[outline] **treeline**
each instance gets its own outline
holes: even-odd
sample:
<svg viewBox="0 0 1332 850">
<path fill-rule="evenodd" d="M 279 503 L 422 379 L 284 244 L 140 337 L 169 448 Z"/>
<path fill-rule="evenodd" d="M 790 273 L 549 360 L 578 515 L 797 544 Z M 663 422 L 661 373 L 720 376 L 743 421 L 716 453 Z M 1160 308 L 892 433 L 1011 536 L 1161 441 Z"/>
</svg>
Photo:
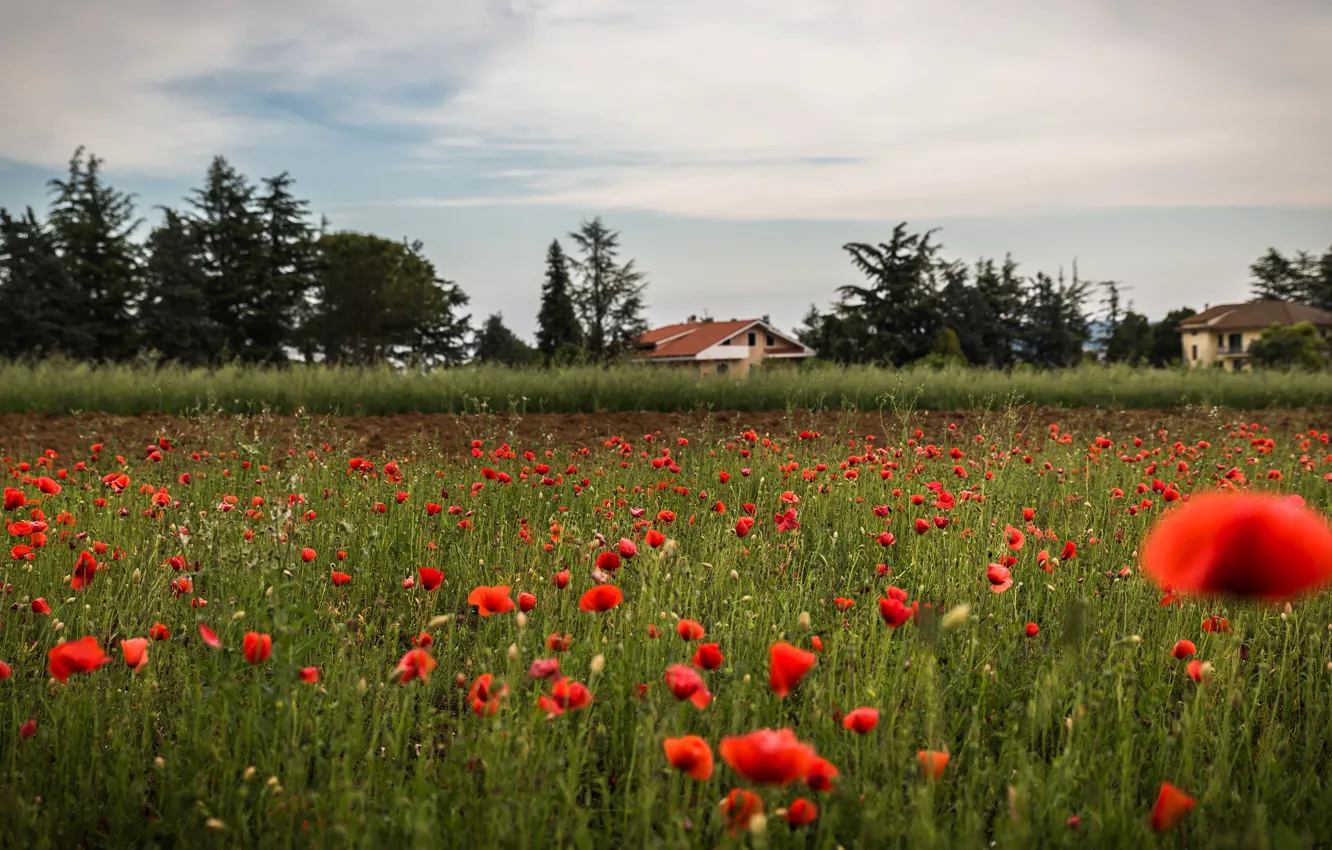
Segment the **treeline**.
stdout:
<svg viewBox="0 0 1332 850">
<path fill-rule="evenodd" d="M 383 362 L 452 366 L 472 359 L 517 364 L 609 359 L 647 327 L 643 317 L 645 277 L 631 261 L 619 261 L 619 235 L 596 218 L 569 235 L 577 255 L 566 257 L 558 239 L 550 246 L 541 300 L 539 343 L 536 350 L 510 331 L 497 313 L 475 328 L 465 310 L 470 298 L 455 282 L 442 278 L 423 252 L 423 243 L 331 229 L 327 220 L 313 221 L 308 202 L 295 195 L 293 178 L 285 172 L 253 183 L 219 155 L 180 209 L 160 207 L 161 221 L 145 231 L 133 197 L 109 185 L 102 173 L 103 161 L 79 148 L 70 160 L 67 177 L 49 181 L 51 202 L 44 220 L 30 207 L 18 215 L 0 207 L 0 315 L 7 317 L 7 332 L 0 336 L 0 359 L 60 357 L 93 362 L 122 362 L 144 358 L 195 366 L 241 363 L 278 365 L 294 360 L 362 365 Z"/>
<path fill-rule="evenodd" d="M 1132 310 L 1120 310 L 1121 285 L 1112 281 L 1092 281 L 1080 277 L 1075 263 L 1068 278 L 1063 273 L 1024 275 L 1011 255 L 1001 260 L 982 258 L 970 265 L 944 256 L 933 230 L 914 234 L 904 222 L 896 227 L 887 243 L 849 243 L 843 246 L 854 265 L 866 275 L 867 283 L 841 287 L 831 309 L 823 313 L 812 305 L 799 332 L 802 341 L 814 347 L 822 358 L 839 362 L 902 366 L 915 363 L 955 363 L 1004 368 L 1023 363 L 1046 367 L 1068 367 L 1090 358 L 1140 365 L 1162 366 L 1181 357 L 1177 324 L 1196 312 L 1188 308 L 1174 310 L 1157 323 Z"/>
</svg>

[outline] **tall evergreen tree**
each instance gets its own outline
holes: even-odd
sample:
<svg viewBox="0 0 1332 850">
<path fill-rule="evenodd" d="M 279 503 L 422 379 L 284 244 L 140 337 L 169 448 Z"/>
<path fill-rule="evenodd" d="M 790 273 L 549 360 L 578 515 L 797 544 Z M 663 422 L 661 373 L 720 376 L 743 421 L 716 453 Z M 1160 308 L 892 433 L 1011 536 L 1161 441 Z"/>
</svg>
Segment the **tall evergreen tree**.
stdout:
<svg viewBox="0 0 1332 850">
<path fill-rule="evenodd" d="M 864 358 L 886 365 L 903 365 L 924 357 L 934 346 L 941 323 L 937 291 L 938 245 L 931 242 L 933 230 L 920 234 L 910 234 L 905 222 L 896 225 L 888 243 L 848 243 L 842 247 L 851 255 L 853 264 L 871 281 L 868 286 L 847 285 L 839 288 L 842 314 L 860 314 L 865 334 L 862 343 Z"/>
<path fill-rule="evenodd" d="M 474 360 L 484 363 L 495 363 L 511 366 L 531 365 L 538 352 L 504 325 L 501 313 L 495 313 L 488 317 L 477 334 L 475 343 Z"/>
<path fill-rule="evenodd" d="M 569 274 L 568 261 L 558 240 L 553 240 L 548 250 L 546 276 L 542 286 L 541 306 L 538 315 L 537 349 L 549 359 L 570 359 L 583 345 L 583 333 L 577 317 Z"/>
<path fill-rule="evenodd" d="M 138 270 L 139 250 L 132 237 L 140 222 L 135 217 L 133 197 L 109 186 L 101 177 L 102 160 L 79 147 L 69 161 L 67 178 L 47 181 L 53 199 L 49 217 L 51 233 L 70 280 L 83 291 L 87 312 L 69 316 L 68 323 L 85 325 L 93 341 L 91 356 L 99 360 L 116 361 L 133 357 L 139 346 L 135 333 L 135 313 L 141 293 Z"/>
<path fill-rule="evenodd" d="M 642 313 L 644 308 L 643 295 L 646 286 L 644 273 L 636 270 L 632 259 L 623 264 L 618 264 L 619 232 L 608 229 L 597 216 L 591 221 L 584 221 L 578 231 L 569 234 L 581 254 L 581 258 L 570 261 L 573 268 L 578 274 L 579 280 L 573 291 L 574 301 L 584 327 L 586 349 L 591 356 L 601 359 L 613 357 L 628 347 L 632 340 L 648 329 Z"/>
<path fill-rule="evenodd" d="M 163 358 L 193 366 L 207 365 L 220 349 L 222 329 L 213 324 L 207 309 L 206 291 L 208 284 L 198 239 L 189 221 L 176 211 L 163 208 L 164 221 L 150 233 L 146 244 L 147 256 L 144 271 L 145 297 L 140 310 L 140 330 L 145 350 L 155 351 Z"/>
<path fill-rule="evenodd" d="M 1181 336 L 1178 326 L 1185 320 L 1197 314 L 1193 308 L 1184 307 L 1169 312 L 1163 319 L 1152 326 L 1152 336 L 1147 355 L 1148 364 L 1155 367 L 1162 367 L 1182 359 L 1183 355 Z"/>
<path fill-rule="evenodd" d="M 0 316 L 5 317 L 6 327 L 0 338 L 0 357 L 19 358 L 38 358 L 59 355 L 80 359 L 92 357 L 98 344 L 92 326 L 82 320 L 89 312 L 87 291 L 71 278 L 59 254 L 55 237 L 29 207 L 23 217 L 16 219 L 0 208 Z"/>
<path fill-rule="evenodd" d="M 1084 345 L 1089 337 L 1088 318 L 1085 311 L 1085 303 L 1090 294 L 1090 285 L 1077 277 L 1076 268 L 1071 282 L 1065 282 L 1062 273 L 1057 281 L 1042 273 L 1038 273 L 1031 283 L 1025 304 L 1023 349 L 1025 361 L 1046 367 L 1064 367 L 1076 365 L 1082 358 Z"/>
<path fill-rule="evenodd" d="M 213 362 L 228 358 L 248 359 L 251 349 L 248 333 L 253 305 L 263 300 L 256 296 L 263 291 L 268 272 L 263 219 L 254 208 L 256 188 L 219 155 L 210 164 L 204 186 L 194 191 L 190 200 L 193 211 L 192 227 L 198 237 L 206 285 L 204 291 L 207 319 L 222 332 L 219 346 L 209 353 Z"/>
<path fill-rule="evenodd" d="M 978 261 L 974 274 L 975 287 L 980 297 L 977 312 L 978 335 L 985 356 L 972 359 L 972 363 L 985 363 L 998 368 L 1009 366 L 1017 360 L 1019 341 L 1022 335 L 1023 283 L 1017 272 L 1018 265 L 1010 256 L 1006 256 L 1002 265 L 996 269 L 994 261 L 987 259 Z"/>
<path fill-rule="evenodd" d="M 316 234 L 309 222 L 308 202 L 295 197 L 291 190 L 294 180 L 287 172 L 263 180 L 264 192 L 255 200 L 263 231 L 263 277 L 259 279 L 243 314 L 247 341 L 246 359 L 275 363 L 286 362 L 286 347 L 293 341 L 295 328 L 307 312 L 306 296 L 312 286 L 317 264 Z"/>
<path fill-rule="evenodd" d="M 1291 301 L 1303 301 L 1306 294 L 1306 282 L 1304 278 L 1303 270 L 1297 262 L 1285 256 L 1275 248 L 1269 248 L 1267 252 L 1250 266 L 1251 282 L 1251 290 L 1255 298 Z"/>
</svg>

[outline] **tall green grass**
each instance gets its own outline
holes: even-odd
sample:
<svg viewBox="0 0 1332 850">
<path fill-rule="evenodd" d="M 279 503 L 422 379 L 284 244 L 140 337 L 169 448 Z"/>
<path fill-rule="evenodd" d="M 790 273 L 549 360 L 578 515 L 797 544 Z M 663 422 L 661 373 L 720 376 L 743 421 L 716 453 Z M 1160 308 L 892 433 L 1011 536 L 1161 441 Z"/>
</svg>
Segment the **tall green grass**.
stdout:
<svg viewBox="0 0 1332 850">
<path fill-rule="evenodd" d="M 0 365 L 0 412 L 141 414 L 150 411 L 177 414 L 197 412 L 254 413 L 258 412 L 375 415 L 406 413 L 662 411 L 687 410 L 876 409 L 882 407 L 925 409 L 996 409 L 1018 404 L 1139 409 L 1208 405 L 1254 409 L 1332 406 L 1332 374 L 1266 373 L 1228 374 L 1210 370 L 1154 370 L 1090 365 L 1061 371 L 934 370 L 926 368 L 891 370 L 869 367 L 759 370 L 747 379 L 699 378 L 686 370 L 637 366 L 577 367 L 549 370 L 472 367 L 425 371 L 299 365 L 285 369 L 229 367 L 214 370 L 116 365 L 96 367 L 62 363 Z"/>
</svg>

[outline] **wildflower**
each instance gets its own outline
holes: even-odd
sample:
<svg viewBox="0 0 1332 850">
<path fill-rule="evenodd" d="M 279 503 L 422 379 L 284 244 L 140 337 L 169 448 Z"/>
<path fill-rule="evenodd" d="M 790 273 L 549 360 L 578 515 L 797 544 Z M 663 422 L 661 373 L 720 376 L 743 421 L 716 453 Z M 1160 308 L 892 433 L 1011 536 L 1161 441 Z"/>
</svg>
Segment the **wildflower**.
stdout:
<svg viewBox="0 0 1332 850">
<path fill-rule="evenodd" d="M 705 636 L 705 631 L 703 626 L 696 621 L 689 619 L 681 619 L 677 625 L 676 631 L 680 638 L 687 641 L 699 640 Z"/>
<path fill-rule="evenodd" d="M 272 649 L 272 640 L 271 635 L 264 633 L 259 633 L 251 631 L 246 634 L 243 640 L 243 653 L 248 663 L 255 665 L 263 663 L 270 657 Z"/>
<path fill-rule="evenodd" d="M 715 670 L 725 661 L 717 643 L 699 644 L 691 660 L 692 664 L 704 670 Z"/>
<path fill-rule="evenodd" d="M 127 665 L 136 672 L 140 670 L 146 665 L 148 656 L 148 638 L 133 638 L 119 641 L 119 647 Z"/>
<path fill-rule="evenodd" d="M 439 569 L 428 567 L 423 567 L 418 570 L 422 586 L 429 592 L 432 592 L 439 587 L 443 580 L 444 576 L 443 572 Z"/>
<path fill-rule="evenodd" d="M 1027 637 L 1031 638 L 1037 636 L 1040 630 L 1038 625 L 1032 621 L 1026 624 L 1024 631 Z"/>
<path fill-rule="evenodd" d="M 1183 819 L 1195 806 L 1194 799 L 1170 783 L 1166 782 L 1161 785 L 1158 796 L 1151 813 L 1150 821 L 1152 829 L 1157 832 L 1167 831 L 1180 823 Z"/>
<path fill-rule="evenodd" d="M 312 666 L 306 666 L 300 672 L 300 677 L 303 682 L 314 684 L 320 682 L 320 671 L 318 667 Z"/>
<path fill-rule="evenodd" d="M 334 570 L 335 571 L 331 571 L 331 578 L 332 584 L 336 587 L 340 587 L 345 585 L 351 581 L 351 576 L 347 573 Z"/>
<path fill-rule="evenodd" d="M 515 607 L 515 603 L 509 597 L 510 587 L 502 586 L 479 586 L 473 589 L 467 599 L 468 604 L 478 607 L 479 616 L 488 617 L 494 614 L 506 613 Z"/>
<path fill-rule="evenodd" d="M 700 710 L 704 709 L 712 702 L 712 695 L 707 689 L 702 677 L 691 667 L 680 664 L 674 664 L 667 668 L 665 675 L 665 680 L 668 687 L 677 700 L 689 700 Z"/>
<path fill-rule="evenodd" d="M 548 716 L 556 716 L 568 711 L 576 710 L 589 705 L 592 701 L 592 695 L 583 684 L 566 679 L 560 679 L 552 686 L 552 693 L 550 697 L 542 696 L 538 699 L 539 706 L 547 712 Z"/>
<path fill-rule="evenodd" d="M 469 690 L 468 699 L 474 713 L 479 717 L 486 714 L 493 715 L 498 711 L 500 699 L 508 693 L 508 684 L 501 684 L 497 689 L 493 685 L 494 675 L 490 673 L 484 673 L 473 682 Z"/>
<path fill-rule="evenodd" d="M 520 612 L 528 612 L 534 609 L 537 604 L 537 598 L 532 593 L 526 592 L 521 592 L 518 596 L 518 605 Z"/>
<path fill-rule="evenodd" d="M 96 638 L 91 635 L 78 640 L 57 645 L 48 651 L 48 669 L 51 675 L 62 683 L 66 683 L 70 674 L 78 672 L 91 672 L 110 662 L 110 658 L 105 655 Z"/>
<path fill-rule="evenodd" d="M 1171 654 L 1174 658 L 1183 659 L 1193 656 L 1196 652 L 1196 647 L 1193 642 L 1185 639 L 1180 639 L 1171 650 Z"/>
<path fill-rule="evenodd" d="M 722 757 L 731 768 L 749 781 L 761 784 L 783 785 L 804 779 L 816 757 L 813 748 L 799 741 L 792 729 L 761 729 L 743 735 L 723 738 L 719 748 Z"/>
<path fill-rule="evenodd" d="M 713 753 L 705 740 L 697 735 L 686 735 L 679 738 L 666 738 L 663 743 L 663 749 L 669 763 L 675 768 L 696 780 L 705 781 L 712 776 L 714 768 Z"/>
<path fill-rule="evenodd" d="M 603 612 L 613 609 L 623 601 L 623 593 L 617 586 L 605 584 L 594 587 L 583 594 L 579 602 L 580 610 L 590 612 Z"/>
<path fill-rule="evenodd" d="M 789 692 L 806 674 L 816 661 L 816 655 L 801 650 L 786 642 L 776 642 L 770 648 L 769 681 L 771 689 L 780 698 L 784 698 Z"/>
<path fill-rule="evenodd" d="M 929 750 L 919 750 L 917 756 L 922 775 L 936 780 L 941 778 L 951 758 L 947 753 Z"/>
<path fill-rule="evenodd" d="M 205 644 L 215 649 L 222 649 L 222 644 L 217 635 L 210 627 L 200 623 L 198 628 L 201 638 Z"/>
<path fill-rule="evenodd" d="M 405 684 L 415 679 L 419 679 L 423 682 L 428 682 L 429 673 L 437 666 L 437 662 L 425 649 L 415 648 L 406 652 L 393 672 L 393 676 L 400 684 Z"/>
<path fill-rule="evenodd" d="M 1321 515 L 1309 508 L 1273 494 L 1220 492 L 1197 496 L 1166 514 L 1151 531 L 1142 549 L 1142 566 L 1160 584 L 1169 584 L 1173 590 L 1202 595 L 1235 595 L 1282 599 L 1315 589 L 1332 580 L 1332 529 Z"/>
<path fill-rule="evenodd" d="M 735 532 L 736 536 L 742 538 L 747 536 L 751 531 L 755 523 L 754 517 L 743 516 L 737 519 L 735 526 Z"/>
<path fill-rule="evenodd" d="M 842 725 L 847 729 L 863 735 L 874 729 L 879 721 L 879 713 L 877 709 L 869 707 L 856 708 L 842 717 Z"/>
<path fill-rule="evenodd" d="M 314 561 L 318 557 L 315 549 L 307 547 L 301 550 L 300 556 L 302 561 L 308 563 Z"/>
<path fill-rule="evenodd" d="M 791 827 L 800 827 L 813 822 L 818 816 L 817 806 L 811 801 L 805 798 L 797 798 L 786 809 L 786 820 Z"/>
<path fill-rule="evenodd" d="M 735 836 L 738 832 L 749 828 L 754 821 L 762 818 L 763 808 L 762 800 L 754 793 L 745 789 L 733 788 L 720 805 L 721 809 L 731 835 Z"/>
<path fill-rule="evenodd" d="M 1011 576 L 1011 570 L 998 564 L 991 563 L 988 567 L 986 573 L 986 577 L 991 586 L 990 589 L 993 593 L 1001 593 L 1012 587 L 1013 583 Z"/>
<path fill-rule="evenodd" d="M 37 729 L 37 724 L 35 720 L 29 719 L 20 726 L 19 730 L 19 734 L 22 739 L 29 739 L 36 735 Z"/>
</svg>

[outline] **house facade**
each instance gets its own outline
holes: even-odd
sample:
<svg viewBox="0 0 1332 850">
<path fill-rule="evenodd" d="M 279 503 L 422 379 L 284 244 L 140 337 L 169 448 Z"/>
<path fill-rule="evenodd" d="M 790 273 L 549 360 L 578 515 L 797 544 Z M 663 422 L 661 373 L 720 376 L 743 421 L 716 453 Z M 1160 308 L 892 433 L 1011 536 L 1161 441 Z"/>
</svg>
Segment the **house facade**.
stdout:
<svg viewBox="0 0 1332 850">
<path fill-rule="evenodd" d="M 1290 325 L 1305 321 L 1314 325 L 1325 339 L 1332 337 L 1332 313 L 1292 302 L 1267 300 L 1209 307 L 1202 312 L 1180 323 L 1177 329 L 1181 336 L 1183 360 L 1191 367 L 1219 366 L 1227 371 L 1243 370 L 1249 366 L 1249 347 L 1263 332 L 1274 324 Z"/>
<path fill-rule="evenodd" d="M 723 321 L 701 320 L 691 317 L 688 321 L 653 329 L 640 336 L 635 343 L 636 352 L 631 358 L 636 362 L 674 366 L 696 370 L 700 376 L 711 375 L 747 376 L 751 368 L 765 360 L 793 365 L 815 355 L 814 350 L 775 328 L 764 319 L 754 319 Z"/>
</svg>

